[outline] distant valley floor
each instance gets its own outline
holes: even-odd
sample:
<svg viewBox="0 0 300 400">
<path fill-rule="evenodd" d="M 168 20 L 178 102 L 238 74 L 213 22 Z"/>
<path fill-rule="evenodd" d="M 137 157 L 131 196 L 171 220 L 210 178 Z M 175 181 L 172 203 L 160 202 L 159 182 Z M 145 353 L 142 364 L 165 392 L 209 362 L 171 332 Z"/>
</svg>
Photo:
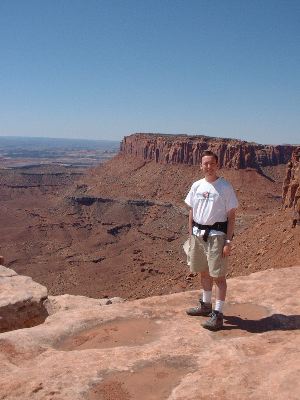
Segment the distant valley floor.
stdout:
<svg viewBox="0 0 300 400">
<path fill-rule="evenodd" d="M 24 275 L 28 275 L 48 288 L 50 294 L 56 295 L 66 293 L 95 297 L 116 296 L 131 299 L 182 291 L 199 287 L 199 278 L 190 274 L 186 266 L 182 245 L 187 236 L 187 212 L 183 203 L 183 199 L 191 183 L 200 177 L 199 167 L 184 165 L 165 165 L 153 162 L 145 162 L 129 157 L 118 156 L 93 169 L 72 169 L 56 165 L 8 170 L 0 170 L 0 216 L 1 252 L 5 258 L 7 266 Z M 265 171 L 266 177 L 254 170 L 220 170 L 220 174 L 231 181 L 237 192 L 240 204 L 237 220 L 237 226 L 229 276 L 245 275 L 255 271 L 279 267 L 295 265 L 299 259 L 300 228 L 291 229 L 289 212 L 281 211 L 281 188 L 286 166 L 281 165 Z"/>
</svg>

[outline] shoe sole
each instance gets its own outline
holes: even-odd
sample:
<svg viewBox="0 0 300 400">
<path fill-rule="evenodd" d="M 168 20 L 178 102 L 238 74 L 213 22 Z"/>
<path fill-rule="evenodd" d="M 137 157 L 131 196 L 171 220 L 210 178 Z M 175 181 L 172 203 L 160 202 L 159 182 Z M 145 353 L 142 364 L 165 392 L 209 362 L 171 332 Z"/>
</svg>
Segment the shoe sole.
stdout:
<svg viewBox="0 0 300 400">
<path fill-rule="evenodd" d="M 212 312 L 197 314 L 192 314 L 187 311 L 186 310 L 186 314 L 190 316 L 203 316 L 208 317 L 211 313 Z"/>
<path fill-rule="evenodd" d="M 205 326 L 207 325 L 202 324 L 201 326 L 206 329 L 211 331 L 215 331 L 222 330 L 223 326 L 223 325 L 219 327 Z"/>
</svg>

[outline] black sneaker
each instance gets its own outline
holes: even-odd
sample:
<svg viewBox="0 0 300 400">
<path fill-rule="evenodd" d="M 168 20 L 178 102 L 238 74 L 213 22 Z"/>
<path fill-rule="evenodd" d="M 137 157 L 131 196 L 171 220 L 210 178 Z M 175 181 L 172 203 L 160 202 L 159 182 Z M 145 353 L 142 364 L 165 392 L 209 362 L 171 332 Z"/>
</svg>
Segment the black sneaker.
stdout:
<svg viewBox="0 0 300 400">
<path fill-rule="evenodd" d="M 210 316 L 210 319 L 209 319 L 201 325 L 203 327 L 207 329 L 212 331 L 216 331 L 222 329 L 223 327 L 223 313 L 219 312 L 214 310 L 209 316 Z"/>
<path fill-rule="evenodd" d="M 187 310 L 186 311 L 187 314 L 191 316 L 209 316 L 212 312 L 212 304 L 210 303 L 206 303 L 201 300 L 199 302 L 199 306 L 191 308 Z"/>
</svg>

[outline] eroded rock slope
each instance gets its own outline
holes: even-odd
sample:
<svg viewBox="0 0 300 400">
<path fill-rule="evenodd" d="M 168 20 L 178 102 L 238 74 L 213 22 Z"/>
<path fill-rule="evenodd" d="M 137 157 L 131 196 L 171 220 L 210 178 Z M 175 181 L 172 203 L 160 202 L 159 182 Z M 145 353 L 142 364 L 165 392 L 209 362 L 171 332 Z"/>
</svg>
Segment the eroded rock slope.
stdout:
<svg viewBox="0 0 300 400">
<path fill-rule="evenodd" d="M 286 175 L 283 186 L 283 200 L 284 206 L 289 208 L 293 208 L 300 211 L 300 147 L 296 148 L 293 153 L 287 165 Z"/>
</svg>

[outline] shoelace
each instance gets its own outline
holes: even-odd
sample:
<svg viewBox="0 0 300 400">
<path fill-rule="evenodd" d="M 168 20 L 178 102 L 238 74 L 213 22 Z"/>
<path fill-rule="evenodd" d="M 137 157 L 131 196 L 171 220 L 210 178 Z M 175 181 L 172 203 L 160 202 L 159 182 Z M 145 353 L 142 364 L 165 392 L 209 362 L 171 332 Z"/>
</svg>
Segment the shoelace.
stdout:
<svg viewBox="0 0 300 400">
<path fill-rule="evenodd" d="M 217 314 L 213 312 L 211 312 L 208 316 L 212 319 L 213 319 L 217 318 Z"/>
</svg>

